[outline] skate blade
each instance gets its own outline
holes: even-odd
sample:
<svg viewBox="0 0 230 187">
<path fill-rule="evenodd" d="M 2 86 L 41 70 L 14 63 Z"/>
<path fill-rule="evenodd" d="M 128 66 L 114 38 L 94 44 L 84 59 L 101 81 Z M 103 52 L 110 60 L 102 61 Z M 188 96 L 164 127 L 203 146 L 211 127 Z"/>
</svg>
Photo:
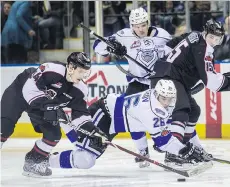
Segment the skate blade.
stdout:
<svg viewBox="0 0 230 187">
<path fill-rule="evenodd" d="M 44 176 L 36 174 L 29 172 L 23 171 L 22 175 L 27 177 L 38 178 L 47 178 L 47 179 L 51 178 L 51 174 L 50 176 Z"/>
</svg>

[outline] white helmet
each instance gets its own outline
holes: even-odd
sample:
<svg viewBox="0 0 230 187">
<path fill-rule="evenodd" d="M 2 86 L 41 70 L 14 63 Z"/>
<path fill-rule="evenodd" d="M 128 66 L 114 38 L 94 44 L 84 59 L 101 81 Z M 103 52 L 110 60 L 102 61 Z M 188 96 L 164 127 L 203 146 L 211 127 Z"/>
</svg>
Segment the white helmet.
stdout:
<svg viewBox="0 0 230 187">
<path fill-rule="evenodd" d="M 143 23 L 147 21 L 148 21 L 148 13 L 141 7 L 136 9 L 135 9 L 131 11 L 129 18 L 130 27 L 131 29 L 133 24 L 138 24 Z"/>
<path fill-rule="evenodd" d="M 165 97 L 176 98 L 176 95 L 177 91 L 173 82 L 174 81 L 168 80 L 164 80 L 162 79 L 158 81 L 155 87 L 155 93 L 157 98 L 160 95 Z"/>
</svg>

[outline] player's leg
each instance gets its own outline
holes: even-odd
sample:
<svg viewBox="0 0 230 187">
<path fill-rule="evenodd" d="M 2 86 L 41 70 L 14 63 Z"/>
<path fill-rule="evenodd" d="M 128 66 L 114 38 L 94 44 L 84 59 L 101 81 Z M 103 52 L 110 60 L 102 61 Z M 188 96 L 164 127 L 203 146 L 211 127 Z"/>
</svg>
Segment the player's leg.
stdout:
<svg viewBox="0 0 230 187">
<path fill-rule="evenodd" d="M 184 145 L 185 144 L 191 139 L 193 134 L 195 130 L 196 124 L 197 123 L 200 116 L 201 110 L 197 103 L 196 103 L 195 99 L 190 96 L 190 100 L 191 110 L 189 113 L 189 120 L 187 124 L 186 125 L 185 132 L 183 140 Z M 195 145 L 199 147 L 201 146 Z"/>
<path fill-rule="evenodd" d="M 146 133 L 144 132 L 131 132 L 131 137 L 139 153 L 140 154 L 144 156 L 149 157 L 149 153 L 147 140 Z M 129 95 L 144 91 L 148 89 L 149 89 L 149 85 L 142 84 L 136 81 L 129 83 L 129 84 L 125 94 L 128 95 Z M 136 157 L 135 160 L 135 162 L 139 163 L 139 167 L 141 168 L 144 167 L 148 167 L 150 164 L 147 162 L 141 159 Z"/>
<path fill-rule="evenodd" d="M 31 73 L 32 73 L 37 69 L 33 68 L 28 68 L 18 75 L 11 85 L 5 90 L 2 96 L 1 101 L 1 145 L 0 147 L 2 147 L 3 143 L 13 134 L 15 126 L 22 113 L 27 110 L 28 106 L 22 95 L 22 88 L 26 80 L 27 80 Z"/>
<path fill-rule="evenodd" d="M 212 159 L 212 155 L 206 152 L 201 144 L 198 134 L 196 132 L 195 127 L 198 120 L 201 112 L 200 108 L 196 102 L 194 98 L 191 98 L 190 102 L 191 106 L 191 112 L 189 114 L 189 121 L 186 126 L 184 139 L 184 143 L 187 143 L 188 141 L 201 149 L 204 153 L 205 156 L 206 154 L 206 160 L 210 160 Z"/>
<path fill-rule="evenodd" d="M 42 139 L 36 140 L 35 144 L 31 151 L 28 152 L 25 157 L 25 161 L 23 169 L 24 170 L 23 175 L 30 176 L 50 176 L 52 173 L 51 169 L 47 168 L 49 167 L 49 155 L 52 150 L 57 144 L 61 138 L 61 130 L 59 124 L 55 125 L 54 125 L 43 120 L 39 117 L 35 117 L 35 115 L 32 116 L 31 114 L 28 115 L 31 117 L 31 121 L 36 131 L 42 133 L 43 135 Z"/>
<path fill-rule="evenodd" d="M 170 130 L 173 136 L 175 136 L 179 141 L 183 142 L 183 141 L 185 130 L 186 125 L 189 119 L 189 117 L 188 113 L 190 112 L 191 108 L 190 104 L 189 95 L 186 91 L 184 87 L 180 82 L 176 81 L 174 81 L 177 91 L 177 99 L 175 108 L 172 114 L 172 121 L 170 126 Z M 165 163 L 172 166 L 176 164 L 179 165 L 183 164 L 183 163 L 187 161 L 179 159 L 177 156 L 172 154 L 166 153 L 165 159 Z"/>
<path fill-rule="evenodd" d="M 26 102 L 25 101 L 22 97 L 20 93 L 20 91 L 17 87 L 15 83 L 14 83 L 4 91 L 1 101 L 1 148 L 3 144 L 12 134 L 13 134 L 15 126 L 22 113 L 26 110 L 27 106 Z"/>
<path fill-rule="evenodd" d="M 97 158 L 98 158 L 102 155 L 105 150 L 105 146 L 102 148 L 98 145 L 94 143 L 87 137 L 86 137 L 80 141 L 76 132 L 72 127 L 65 123 L 61 123 L 61 126 L 70 141 L 76 148 L 76 150 L 69 150 L 58 153 L 52 154 L 50 157 L 49 162 L 51 167 L 56 168 L 71 168 L 88 169 L 94 166 Z M 110 141 L 114 138 L 116 134 L 112 135 L 109 134 L 109 130 L 111 122 L 111 119 L 109 114 L 105 107 L 103 100 L 104 99 L 100 99 L 100 100 L 94 103 L 88 108 L 92 117 L 93 122 L 95 126 L 96 126 L 103 132 L 108 136 Z"/>
</svg>

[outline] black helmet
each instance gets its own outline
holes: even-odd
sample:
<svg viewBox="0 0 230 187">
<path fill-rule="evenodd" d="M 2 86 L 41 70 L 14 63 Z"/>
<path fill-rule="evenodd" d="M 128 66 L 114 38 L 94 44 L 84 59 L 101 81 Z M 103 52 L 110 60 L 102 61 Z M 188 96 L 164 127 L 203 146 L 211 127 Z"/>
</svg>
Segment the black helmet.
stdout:
<svg viewBox="0 0 230 187">
<path fill-rule="evenodd" d="M 67 63 L 69 66 L 70 62 L 74 67 L 75 68 L 80 67 L 84 69 L 89 70 L 91 67 L 91 61 L 89 57 L 86 53 L 82 52 L 74 52 L 70 54 L 67 59 Z"/>
<path fill-rule="evenodd" d="M 218 22 L 213 19 L 211 19 L 207 21 L 204 27 L 204 31 L 208 34 L 212 34 L 218 36 L 223 36 L 225 32 L 224 29 L 225 28 L 221 25 L 222 24 Z"/>
</svg>

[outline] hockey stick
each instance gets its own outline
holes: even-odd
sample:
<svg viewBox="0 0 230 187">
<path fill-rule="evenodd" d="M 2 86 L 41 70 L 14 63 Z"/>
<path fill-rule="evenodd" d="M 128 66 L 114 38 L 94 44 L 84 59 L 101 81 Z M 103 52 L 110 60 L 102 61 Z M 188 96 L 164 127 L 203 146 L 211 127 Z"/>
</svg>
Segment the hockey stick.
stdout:
<svg viewBox="0 0 230 187">
<path fill-rule="evenodd" d="M 221 163 L 226 164 L 230 164 L 230 161 L 225 160 L 216 158 L 214 158 L 211 160 Z"/>
<path fill-rule="evenodd" d="M 78 25 L 87 31 L 91 34 L 95 36 L 97 38 L 104 42 L 109 46 L 112 48 L 114 47 L 110 45 L 112 44 L 109 44 L 106 39 L 100 36 L 90 29 L 81 23 Z M 124 55 L 124 56 L 129 59 L 131 60 L 146 71 L 146 73 L 147 71 L 149 75 L 153 75 L 156 73 L 147 68 L 136 60 L 127 54 Z M 139 78 L 143 78 L 145 77 L 141 77 Z M 147 76 L 146 74 L 145 78 Z M 122 72 L 124 73 L 123 70 Z"/>
<path fill-rule="evenodd" d="M 212 163 L 210 162 L 206 162 L 202 165 L 198 166 L 197 167 L 190 170 L 184 171 L 178 170 L 171 167 L 165 165 L 156 161 L 143 156 L 127 149 L 111 142 L 107 141 L 106 142 L 107 144 L 122 151 L 137 157 L 141 159 L 149 162 L 163 168 L 178 174 L 183 176 L 186 177 L 191 177 L 199 174 L 202 173 L 208 169 L 212 167 Z"/>
</svg>

